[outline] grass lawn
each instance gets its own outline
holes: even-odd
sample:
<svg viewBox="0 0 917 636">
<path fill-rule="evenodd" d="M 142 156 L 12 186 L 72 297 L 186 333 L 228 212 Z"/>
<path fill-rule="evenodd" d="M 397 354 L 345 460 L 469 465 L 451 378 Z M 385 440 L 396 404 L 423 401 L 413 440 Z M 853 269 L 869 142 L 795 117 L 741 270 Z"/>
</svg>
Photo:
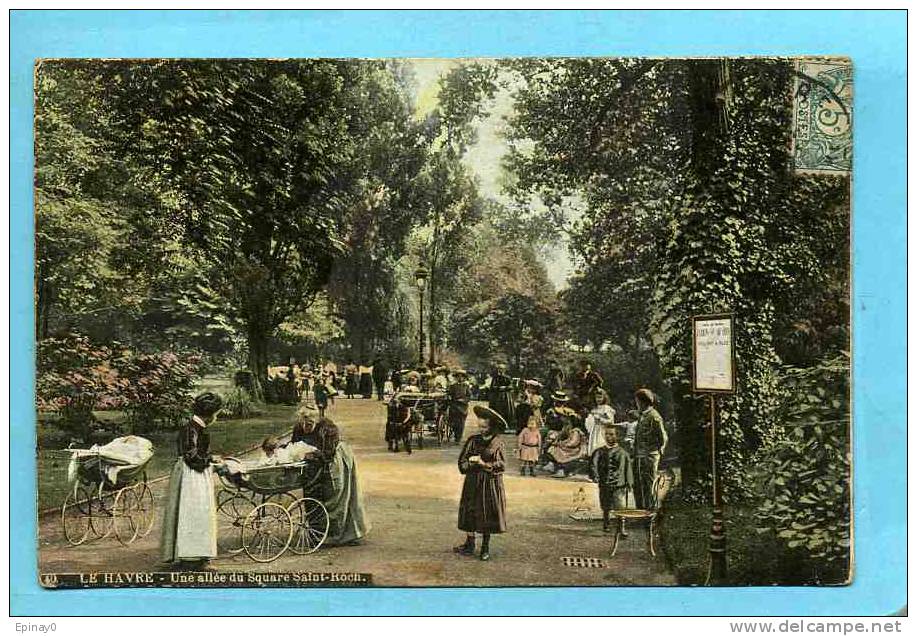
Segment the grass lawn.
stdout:
<svg viewBox="0 0 917 636">
<path fill-rule="evenodd" d="M 259 443 L 268 435 L 288 432 L 292 428 L 297 407 L 281 405 L 260 405 L 260 416 L 247 419 L 220 420 L 211 427 L 211 453 L 228 455 L 239 452 Z M 56 426 L 53 418 L 40 417 L 38 424 L 38 448 L 37 453 L 38 475 L 38 506 L 40 510 L 61 505 L 68 491 L 66 474 L 69 461 L 69 454 L 60 450 L 66 447 L 69 441 L 66 435 Z M 176 431 L 168 430 L 143 435 L 153 443 L 155 451 L 147 470 L 148 478 L 152 479 L 167 474 L 176 460 Z M 216 378 L 205 378 L 201 384 L 200 390 L 215 390 L 222 393 L 227 387 L 226 382 Z M 116 422 L 124 416 L 119 412 L 98 412 L 97 416 L 100 420 Z"/>
<path fill-rule="evenodd" d="M 787 549 L 770 534 L 757 532 L 754 521 L 754 511 L 750 506 L 726 506 L 725 511 L 727 546 L 728 586 L 838 584 L 843 582 L 844 573 L 817 571 L 813 564 L 798 554 Z M 708 568 L 708 545 L 712 513 L 710 506 L 699 506 L 685 502 L 675 493 L 666 501 L 664 515 L 660 528 L 666 558 L 680 585 L 704 585 Z"/>
</svg>

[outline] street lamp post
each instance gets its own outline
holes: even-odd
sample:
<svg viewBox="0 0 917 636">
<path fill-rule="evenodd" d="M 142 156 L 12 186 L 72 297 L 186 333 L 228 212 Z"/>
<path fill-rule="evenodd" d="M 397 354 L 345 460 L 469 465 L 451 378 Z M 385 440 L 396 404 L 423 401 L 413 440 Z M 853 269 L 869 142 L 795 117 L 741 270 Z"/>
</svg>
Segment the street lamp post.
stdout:
<svg viewBox="0 0 917 636">
<path fill-rule="evenodd" d="M 424 293 L 427 279 L 429 275 L 428 269 L 422 265 L 419 265 L 414 275 L 419 292 L 419 358 L 420 364 L 423 364 L 425 353 L 424 324 Z"/>
</svg>

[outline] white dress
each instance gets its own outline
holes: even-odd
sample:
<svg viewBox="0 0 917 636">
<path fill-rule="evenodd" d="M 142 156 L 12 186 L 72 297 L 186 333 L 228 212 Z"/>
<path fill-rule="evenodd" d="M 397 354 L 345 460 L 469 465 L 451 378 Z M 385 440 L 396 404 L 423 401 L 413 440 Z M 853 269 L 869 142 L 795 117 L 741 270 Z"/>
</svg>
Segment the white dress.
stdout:
<svg viewBox="0 0 917 636">
<path fill-rule="evenodd" d="M 587 417 L 585 423 L 588 435 L 587 456 L 591 457 L 594 452 L 600 448 L 606 446 L 604 431 L 605 427 L 614 423 L 614 410 L 610 405 L 605 404 L 594 407 Z"/>
</svg>

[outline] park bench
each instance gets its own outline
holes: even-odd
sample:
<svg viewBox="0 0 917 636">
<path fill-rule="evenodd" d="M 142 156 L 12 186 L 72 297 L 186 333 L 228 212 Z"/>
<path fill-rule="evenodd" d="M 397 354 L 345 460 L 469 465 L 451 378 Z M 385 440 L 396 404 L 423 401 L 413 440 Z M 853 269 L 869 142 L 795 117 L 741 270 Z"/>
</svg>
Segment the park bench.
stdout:
<svg viewBox="0 0 917 636">
<path fill-rule="evenodd" d="M 675 475 L 669 470 L 661 470 L 653 486 L 655 506 L 651 509 L 621 509 L 610 511 L 614 520 L 615 532 L 610 557 L 615 556 L 623 530 L 624 524 L 630 520 L 647 520 L 648 549 L 652 556 L 656 557 L 655 538 L 660 517 L 660 512 L 665 499 L 671 490 L 675 482 Z"/>
</svg>

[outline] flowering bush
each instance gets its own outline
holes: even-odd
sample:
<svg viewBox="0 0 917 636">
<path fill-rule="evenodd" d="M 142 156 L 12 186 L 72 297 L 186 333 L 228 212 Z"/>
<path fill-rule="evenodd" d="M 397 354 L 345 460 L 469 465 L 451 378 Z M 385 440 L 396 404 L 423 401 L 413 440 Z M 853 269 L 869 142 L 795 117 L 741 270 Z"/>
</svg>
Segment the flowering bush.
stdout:
<svg viewBox="0 0 917 636">
<path fill-rule="evenodd" d="M 184 418 L 190 410 L 195 377 L 200 360 L 198 355 L 180 355 L 167 351 L 156 353 L 134 355 L 125 361 L 122 372 L 128 383 L 127 399 L 125 407 L 132 430 L 138 431 L 151 429 L 157 422 L 174 426 Z"/>
<path fill-rule="evenodd" d="M 78 334 L 68 334 L 64 336 L 42 340 L 38 345 L 37 358 L 37 398 L 39 410 L 56 411 L 66 425 L 87 432 L 94 421 L 93 411 L 122 407 L 125 403 L 129 382 L 121 373 L 119 368 L 128 355 L 127 351 L 116 344 L 110 347 L 94 345 L 87 337 Z"/>
<path fill-rule="evenodd" d="M 92 411 L 124 408 L 128 415 L 128 423 L 135 428 L 149 427 L 158 422 L 171 424 L 186 414 L 189 408 L 198 359 L 194 356 L 164 352 L 148 354 L 134 352 L 116 343 L 105 346 L 94 343 L 86 336 L 75 333 L 42 340 L 38 346 L 37 369 L 37 404 L 39 411 L 57 411 L 63 424 L 78 431 L 87 437 L 96 421 Z"/>
</svg>

